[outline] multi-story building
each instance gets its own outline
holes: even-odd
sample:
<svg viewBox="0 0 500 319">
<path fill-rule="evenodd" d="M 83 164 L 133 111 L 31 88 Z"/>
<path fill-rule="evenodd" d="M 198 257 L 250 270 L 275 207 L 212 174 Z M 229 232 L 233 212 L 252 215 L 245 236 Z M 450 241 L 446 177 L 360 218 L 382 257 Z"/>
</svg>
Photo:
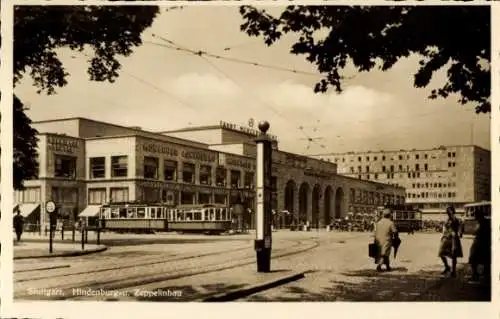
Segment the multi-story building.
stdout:
<svg viewBox="0 0 500 319">
<path fill-rule="evenodd" d="M 406 203 L 416 204 L 425 214 L 426 218 L 444 218 L 443 213 L 447 205 L 454 205 L 458 212 L 462 212 L 464 204 L 477 201 L 490 200 L 490 183 L 491 177 L 490 160 L 491 156 L 490 151 L 473 145 L 459 145 L 455 146 L 442 146 L 431 149 L 388 151 L 350 152 L 324 155 L 320 155 L 321 158 L 326 159 L 338 165 L 338 173 L 342 175 L 356 178 L 362 180 L 370 180 L 404 187 L 406 191 Z"/>
<path fill-rule="evenodd" d="M 255 198 L 254 191 L 256 162 L 255 130 L 222 122 L 218 125 L 192 128 L 168 132 L 153 133 L 137 127 L 126 127 L 83 118 L 71 118 L 36 122 L 32 125 L 39 131 L 39 166 L 38 179 L 25 182 L 25 190 L 15 192 L 15 201 L 21 205 L 21 210 L 26 217 L 31 216 L 31 222 L 43 224 L 47 222 L 44 203 L 50 200 L 55 202 L 64 220 L 72 223 L 86 207 L 116 202 L 136 202 L 163 203 L 167 205 L 217 203 L 230 205 L 242 199 L 247 211 L 253 211 Z M 337 174 L 337 164 L 326 161 L 289 153 L 279 150 L 277 137 L 273 137 L 273 161 L 272 182 L 274 190 L 272 205 L 274 212 L 290 212 L 280 217 L 285 224 L 289 218 L 308 220 L 315 226 L 327 225 L 331 219 L 346 216 L 348 212 L 372 212 L 375 206 L 388 202 L 403 203 L 405 191 L 402 187 L 358 179 Z M 249 225 L 254 224 L 250 214 Z"/>
</svg>

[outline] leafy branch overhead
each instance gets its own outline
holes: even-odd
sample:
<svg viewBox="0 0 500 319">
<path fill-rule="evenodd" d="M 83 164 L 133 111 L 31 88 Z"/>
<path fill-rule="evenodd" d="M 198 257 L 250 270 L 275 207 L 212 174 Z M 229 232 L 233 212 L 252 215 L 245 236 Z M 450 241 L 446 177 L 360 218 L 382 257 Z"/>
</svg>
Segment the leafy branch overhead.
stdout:
<svg viewBox="0 0 500 319">
<path fill-rule="evenodd" d="M 141 34 L 146 28 L 150 27 L 159 10 L 157 6 L 16 6 L 14 10 L 15 17 L 14 26 L 14 80 L 17 84 L 27 72 L 31 76 L 40 93 L 44 92 L 48 94 L 54 93 L 56 88 L 66 86 L 68 74 L 57 54 L 57 49 L 65 47 L 80 51 L 87 47 L 92 48 L 93 56 L 89 61 L 88 72 L 91 80 L 113 82 L 117 77 L 121 65 L 117 59 L 117 55 L 128 56 L 132 53 L 132 49 L 142 44 Z"/>
<path fill-rule="evenodd" d="M 428 87 L 434 73 L 443 67 L 447 69 L 447 81 L 440 87 L 431 89 L 430 98 L 447 97 L 451 94 L 458 94 L 460 104 L 475 103 L 477 112 L 490 112 L 490 6 L 414 6 L 410 7 L 398 6 L 289 6 L 278 16 L 271 15 L 264 10 L 248 6 L 241 6 L 240 11 L 244 21 L 240 28 L 250 36 L 261 37 L 269 47 L 278 41 L 286 34 L 293 33 L 298 35 L 298 39 L 291 47 L 291 54 L 304 55 L 309 62 L 313 63 L 324 76 L 315 86 L 315 92 L 325 92 L 332 85 L 338 93 L 342 91 L 342 71 L 350 62 L 360 71 L 369 71 L 375 68 L 385 71 L 393 67 L 396 62 L 413 54 L 418 54 L 421 58 L 414 75 L 414 85 L 418 88 Z"/>
<path fill-rule="evenodd" d="M 142 45 L 141 33 L 152 25 L 154 19 L 159 12 L 159 8 L 155 6 L 15 6 L 14 11 L 14 83 L 18 84 L 26 74 L 32 78 L 39 93 L 54 94 L 57 88 L 65 86 L 68 82 L 68 73 L 57 53 L 59 48 L 69 48 L 78 52 L 88 48 L 93 52 L 88 62 L 88 72 L 91 80 L 112 82 L 119 76 L 120 64 L 116 56 L 128 56 L 133 52 L 133 48 Z M 30 128 L 31 121 L 25 113 L 22 101 L 14 95 L 14 154 L 13 165 L 15 189 L 22 189 L 25 180 L 37 178 L 36 130 Z"/>
</svg>

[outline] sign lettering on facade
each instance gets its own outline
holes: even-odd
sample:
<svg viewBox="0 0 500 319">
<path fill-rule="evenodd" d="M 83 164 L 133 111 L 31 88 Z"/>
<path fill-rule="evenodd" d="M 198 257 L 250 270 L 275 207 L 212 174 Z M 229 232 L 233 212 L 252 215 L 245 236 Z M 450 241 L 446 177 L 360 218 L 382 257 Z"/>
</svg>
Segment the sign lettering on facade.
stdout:
<svg viewBox="0 0 500 319">
<path fill-rule="evenodd" d="M 250 170 L 254 170 L 255 168 L 255 164 L 253 161 L 241 158 L 229 157 L 227 157 L 226 164 L 229 165 L 241 167 Z"/>
<path fill-rule="evenodd" d="M 216 155 L 212 153 L 200 151 L 192 151 L 184 150 L 180 151 L 174 148 L 157 144 L 143 144 L 143 151 L 153 153 L 158 153 L 163 154 L 174 157 L 181 156 L 184 158 L 189 159 L 200 161 L 209 162 L 214 162 L 216 159 Z"/>
<path fill-rule="evenodd" d="M 59 152 L 70 153 L 74 153 L 76 149 L 80 147 L 79 141 L 74 139 L 70 139 L 58 136 L 54 136 L 48 135 L 47 138 L 47 142 L 48 148 L 53 150 L 54 151 Z"/>
<path fill-rule="evenodd" d="M 220 121 L 220 127 L 224 129 L 229 129 L 243 133 L 254 136 L 258 136 L 261 134 L 258 130 L 247 127 L 226 122 L 222 121 Z M 274 135 L 267 135 L 273 140 L 277 140 L 277 137 Z"/>
</svg>

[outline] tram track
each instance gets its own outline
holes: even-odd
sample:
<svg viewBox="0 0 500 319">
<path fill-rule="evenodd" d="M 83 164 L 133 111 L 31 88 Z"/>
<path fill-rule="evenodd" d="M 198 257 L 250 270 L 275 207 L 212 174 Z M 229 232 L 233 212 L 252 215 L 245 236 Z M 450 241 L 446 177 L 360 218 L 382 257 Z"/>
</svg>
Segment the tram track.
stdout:
<svg viewBox="0 0 500 319">
<path fill-rule="evenodd" d="M 199 265 L 188 267 L 184 264 L 176 265 L 175 269 L 158 269 L 153 273 L 149 275 L 143 275 L 104 281 L 97 281 L 91 278 L 86 282 L 66 284 L 44 285 L 45 289 L 59 289 L 63 291 L 65 297 L 55 298 L 59 300 L 74 299 L 78 297 L 71 294 L 73 288 L 78 287 L 83 287 L 93 289 L 100 289 L 115 290 L 162 281 L 171 280 L 230 269 L 254 263 L 255 257 L 251 254 L 246 254 L 237 258 L 234 262 L 230 259 L 221 263 L 221 261 L 212 262 L 203 264 L 201 270 Z M 275 259 L 306 252 L 319 246 L 319 240 L 312 241 L 311 239 L 301 239 L 293 245 L 283 248 L 275 250 L 272 258 Z M 40 296 L 27 296 L 25 290 L 24 293 L 16 293 L 16 298 L 27 299 L 40 299 Z M 85 272 L 83 274 L 101 273 L 109 270 L 94 270 Z M 307 244 L 306 248 L 295 250 L 298 246 L 303 246 L 305 242 L 311 241 L 313 244 Z M 248 250 L 248 247 L 230 250 L 232 251 Z M 224 252 L 217 252 L 203 255 L 211 255 L 224 254 Z M 75 274 L 68 274 L 60 277 L 64 278 Z M 166 271 L 172 273 L 168 275 L 162 274 Z M 43 277 L 52 279 L 55 277 L 47 276 Z M 190 256 L 192 260 L 198 256 Z M 19 291 L 24 289 L 16 289 Z"/>
<path fill-rule="evenodd" d="M 186 271 L 171 275 L 160 276 L 156 276 L 149 278 L 143 278 L 139 280 L 132 280 L 128 282 L 118 281 L 119 284 L 97 285 L 93 287 L 85 287 L 87 288 L 119 291 L 120 290 L 125 290 L 134 287 L 142 286 L 158 282 L 163 282 L 212 273 L 233 269 L 239 267 L 246 266 L 255 263 L 255 256 L 250 256 L 228 265 L 220 265 L 220 263 L 215 263 L 208 265 L 204 265 L 204 270 L 192 271 L 192 270 L 200 267 L 191 267 Z M 320 246 L 319 240 L 314 240 L 311 244 L 304 248 L 297 250 L 288 251 L 280 253 L 274 253 L 272 259 L 279 259 L 303 253 L 310 251 Z M 67 289 L 64 293 L 65 297 L 57 298 L 57 300 L 85 300 L 92 299 L 92 297 L 72 296 Z M 301 245 L 299 244 L 294 246 L 281 249 L 279 250 L 281 251 Z"/>
</svg>

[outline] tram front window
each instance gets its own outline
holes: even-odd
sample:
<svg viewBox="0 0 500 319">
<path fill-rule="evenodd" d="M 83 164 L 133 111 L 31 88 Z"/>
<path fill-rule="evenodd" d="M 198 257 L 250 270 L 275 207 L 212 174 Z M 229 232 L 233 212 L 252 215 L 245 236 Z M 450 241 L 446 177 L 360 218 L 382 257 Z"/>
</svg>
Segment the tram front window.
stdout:
<svg viewBox="0 0 500 319">
<path fill-rule="evenodd" d="M 125 208 L 120 208 L 119 211 L 119 218 L 127 218 L 127 209 Z"/>
</svg>

